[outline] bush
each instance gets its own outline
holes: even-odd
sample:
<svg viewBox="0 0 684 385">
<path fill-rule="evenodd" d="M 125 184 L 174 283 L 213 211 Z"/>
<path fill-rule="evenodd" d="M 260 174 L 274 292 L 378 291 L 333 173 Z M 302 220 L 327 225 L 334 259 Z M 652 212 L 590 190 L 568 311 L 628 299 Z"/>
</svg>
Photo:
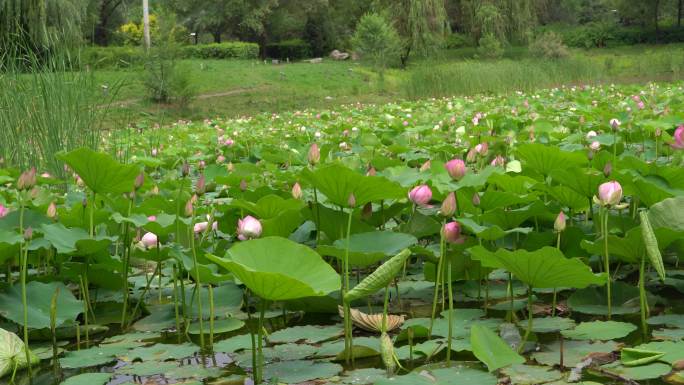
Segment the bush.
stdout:
<svg viewBox="0 0 684 385">
<path fill-rule="evenodd" d="M 237 42 L 229 42 L 208 44 L 184 46 L 181 51 L 181 56 L 185 58 L 218 59 L 254 59 L 258 57 L 259 53 L 259 44 L 244 42 L 235 41 Z"/>
<path fill-rule="evenodd" d="M 560 36 L 553 32 L 549 31 L 542 34 L 535 39 L 529 46 L 529 51 L 535 56 L 547 58 L 551 59 L 555 59 L 567 57 L 569 53 L 567 48 L 563 42 Z"/>
<path fill-rule="evenodd" d="M 81 60 L 83 64 L 92 68 L 126 68 L 143 64 L 145 58 L 143 49 L 140 47 L 125 46 L 127 47 L 89 47 L 84 49 L 81 53 Z"/>
<path fill-rule="evenodd" d="M 308 58 L 312 56 L 312 50 L 309 44 L 301 39 L 289 39 L 291 40 L 286 40 L 275 43 L 270 43 L 266 45 L 266 55 L 271 58 L 283 60 L 287 59 L 294 60 Z"/>
<path fill-rule="evenodd" d="M 478 53 L 482 56 L 488 58 L 492 59 L 497 58 L 501 58 L 504 53 L 504 49 L 502 44 L 500 40 L 496 38 L 494 34 L 488 33 L 482 37 L 479 41 Z"/>
<path fill-rule="evenodd" d="M 452 33 L 447 36 L 445 43 L 446 43 L 446 48 L 451 49 L 456 49 L 460 48 L 469 47 L 473 45 L 472 41 L 467 35 L 459 33 Z"/>
<path fill-rule="evenodd" d="M 387 67 L 397 62 L 399 57 L 401 46 L 401 42 L 395 29 L 381 16 L 377 14 L 371 13 L 363 16 L 358 23 L 355 33 L 352 40 L 354 48 L 361 56 L 362 60 L 368 62 L 373 66 L 381 73 Z"/>
</svg>

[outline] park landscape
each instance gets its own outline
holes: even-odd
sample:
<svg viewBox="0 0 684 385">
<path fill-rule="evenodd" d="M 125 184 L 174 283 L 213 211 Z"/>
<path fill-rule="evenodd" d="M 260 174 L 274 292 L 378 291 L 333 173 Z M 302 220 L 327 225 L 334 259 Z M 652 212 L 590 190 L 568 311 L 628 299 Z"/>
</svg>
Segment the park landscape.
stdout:
<svg viewBox="0 0 684 385">
<path fill-rule="evenodd" d="M 0 383 L 15 384 L 119 385 L 124 384 L 614 384 L 684 384 L 684 172 L 684 97 L 681 1 L 521 1 L 524 10 L 506 2 L 413 0 L 362 5 L 357 1 L 296 2 L 206 2 L 207 9 L 226 12 L 209 19 L 192 3 L 121 2 L 65 0 L 0 8 L 1 19 L 22 21 L 2 28 L 0 183 Z M 56 5 L 70 11 L 71 25 L 55 16 Z"/>
</svg>

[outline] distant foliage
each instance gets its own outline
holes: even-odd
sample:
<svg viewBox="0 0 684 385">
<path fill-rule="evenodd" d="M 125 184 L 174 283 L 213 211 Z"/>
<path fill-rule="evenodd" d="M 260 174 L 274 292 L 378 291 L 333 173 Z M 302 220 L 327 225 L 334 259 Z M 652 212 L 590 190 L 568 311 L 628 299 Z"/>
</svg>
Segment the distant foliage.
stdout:
<svg viewBox="0 0 684 385">
<path fill-rule="evenodd" d="M 236 41 L 234 42 L 229 42 L 195 45 L 190 45 L 182 47 L 181 52 L 181 57 L 186 58 L 217 59 L 254 59 L 258 57 L 259 53 L 259 45 L 255 43 L 242 42 Z"/>
<path fill-rule="evenodd" d="M 360 54 L 362 59 L 370 64 L 374 67 L 382 74 L 385 68 L 398 61 L 401 48 L 401 41 L 395 29 L 381 16 L 377 14 L 371 13 L 363 16 L 357 26 L 356 31 L 352 40 L 355 51 Z"/>
<path fill-rule="evenodd" d="M 563 42 L 560 36 L 553 32 L 549 31 L 544 33 L 539 36 L 530 44 L 529 49 L 534 56 L 552 59 L 557 59 L 567 57 L 569 54 L 568 48 Z"/>
<path fill-rule="evenodd" d="M 473 46 L 473 42 L 471 38 L 465 34 L 459 33 L 450 33 L 445 40 L 446 44 L 446 48 L 451 49 L 455 49 Z"/>
<path fill-rule="evenodd" d="M 504 53 L 504 48 L 502 43 L 492 32 L 483 36 L 479 41 L 478 53 L 483 57 L 493 59 L 502 57 Z"/>
<path fill-rule="evenodd" d="M 274 43 L 271 43 L 266 46 L 266 55 L 271 58 L 283 60 L 289 59 L 290 60 L 294 60 L 308 58 L 312 56 L 312 49 L 308 42 L 301 39 L 292 39 Z"/>
</svg>

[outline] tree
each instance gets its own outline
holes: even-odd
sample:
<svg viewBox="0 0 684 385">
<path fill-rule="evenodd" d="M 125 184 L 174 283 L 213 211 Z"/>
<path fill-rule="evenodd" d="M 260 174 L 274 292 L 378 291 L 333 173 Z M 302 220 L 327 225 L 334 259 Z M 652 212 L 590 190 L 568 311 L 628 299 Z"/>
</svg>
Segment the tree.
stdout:
<svg viewBox="0 0 684 385">
<path fill-rule="evenodd" d="M 82 37 L 80 27 L 85 14 L 87 5 L 85 0 L 5 0 L 0 2 L 0 44 L 13 44 L 19 42 L 27 48 L 39 51 L 46 49 L 57 40 L 63 43 L 71 43 L 80 41 Z"/>
<path fill-rule="evenodd" d="M 361 56 L 362 60 L 369 62 L 379 74 L 381 82 L 384 78 L 384 72 L 388 65 L 397 58 L 401 50 L 401 42 L 396 30 L 380 15 L 374 13 L 370 13 L 363 16 L 358 23 L 357 28 L 352 40 L 354 48 Z"/>
</svg>

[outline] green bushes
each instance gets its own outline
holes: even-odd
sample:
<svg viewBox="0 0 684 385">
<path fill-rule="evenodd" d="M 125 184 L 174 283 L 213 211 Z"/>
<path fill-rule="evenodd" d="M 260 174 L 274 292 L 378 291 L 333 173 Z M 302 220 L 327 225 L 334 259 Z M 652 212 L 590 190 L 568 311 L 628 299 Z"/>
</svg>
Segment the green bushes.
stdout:
<svg viewBox="0 0 684 385">
<path fill-rule="evenodd" d="M 557 59 L 567 57 L 569 53 L 560 36 L 551 31 L 549 31 L 537 37 L 530 45 L 529 48 L 530 53 L 535 56 L 552 59 Z"/>
<path fill-rule="evenodd" d="M 599 48 L 609 46 L 616 46 L 642 44 L 669 43 L 684 42 L 684 29 L 673 26 L 662 26 L 657 36 L 653 27 L 626 27 L 607 22 L 596 22 L 574 27 L 570 27 L 562 25 L 551 25 L 537 30 L 537 36 L 541 35 L 547 31 L 552 31 L 561 36 L 563 43 L 570 47 L 581 48 Z"/>
<path fill-rule="evenodd" d="M 312 53 L 311 46 L 306 42 L 300 39 L 291 39 L 273 43 L 266 44 L 266 55 L 271 58 L 283 60 L 287 59 L 294 60 L 311 57 Z"/>
<path fill-rule="evenodd" d="M 83 50 L 81 55 L 82 63 L 93 68 L 126 68 L 141 65 L 145 63 L 145 52 L 141 47 L 135 46 L 125 46 L 121 47 L 89 47 Z M 254 59 L 258 57 L 259 51 L 259 47 L 256 43 L 238 42 L 227 42 L 215 44 L 190 45 L 180 47 L 178 51 L 178 58 L 223 59 Z"/>
</svg>

